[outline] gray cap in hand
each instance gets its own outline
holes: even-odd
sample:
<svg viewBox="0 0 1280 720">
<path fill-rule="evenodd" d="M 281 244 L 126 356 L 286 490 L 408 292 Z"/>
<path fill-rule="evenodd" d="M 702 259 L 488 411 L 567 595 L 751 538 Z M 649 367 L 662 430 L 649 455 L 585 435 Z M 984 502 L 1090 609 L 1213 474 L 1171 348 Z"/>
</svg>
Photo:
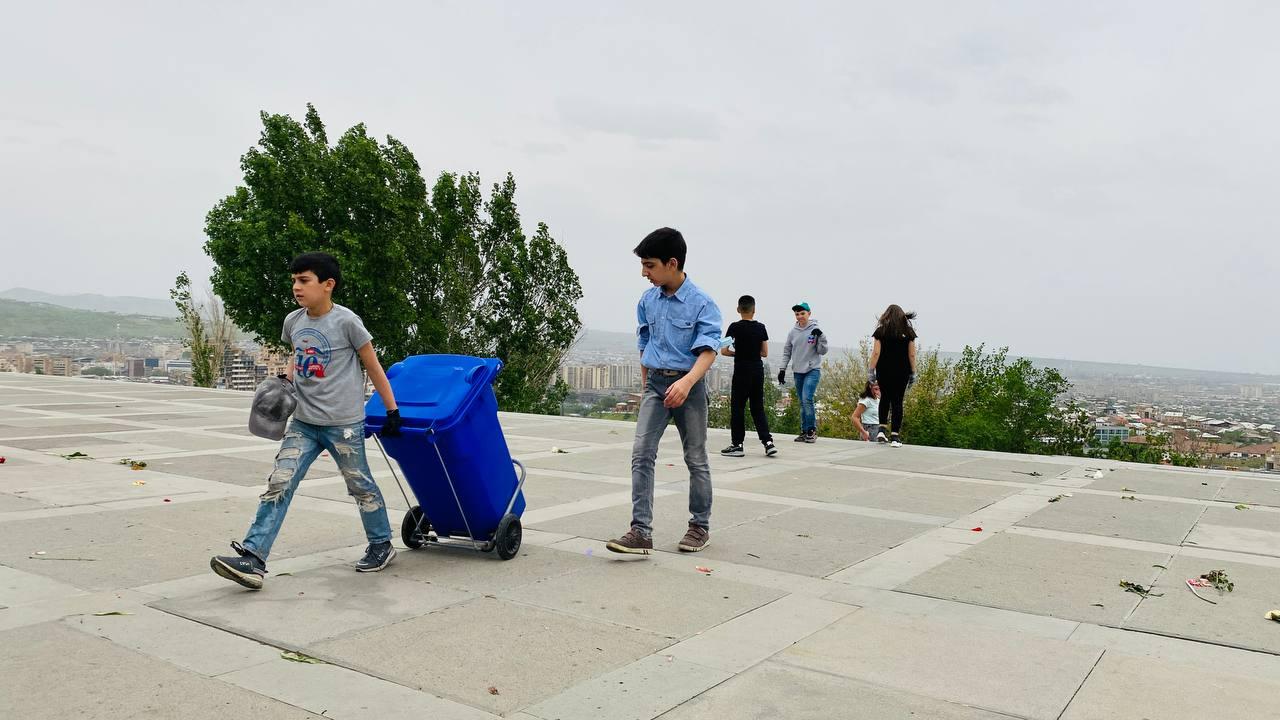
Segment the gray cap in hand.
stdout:
<svg viewBox="0 0 1280 720">
<path fill-rule="evenodd" d="M 253 435 L 273 440 L 283 439 L 288 419 L 297 405 L 296 391 L 292 383 L 282 376 L 267 379 L 260 384 L 255 393 L 252 405 L 248 428 Z"/>
</svg>

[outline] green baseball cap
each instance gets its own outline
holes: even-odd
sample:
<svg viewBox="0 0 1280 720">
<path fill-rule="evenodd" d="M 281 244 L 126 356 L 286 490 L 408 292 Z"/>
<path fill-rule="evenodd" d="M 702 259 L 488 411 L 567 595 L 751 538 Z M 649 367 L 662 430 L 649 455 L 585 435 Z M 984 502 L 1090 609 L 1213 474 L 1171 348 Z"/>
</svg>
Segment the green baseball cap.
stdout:
<svg viewBox="0 0 1280 720">
<path fill-rule="evenodd" d="M 811 312 L 810 305 L 806 302 L 800 302 L 792 307 L 793 312 L 798 312 L 802 310 L 807 312 Z"/>
</svg>

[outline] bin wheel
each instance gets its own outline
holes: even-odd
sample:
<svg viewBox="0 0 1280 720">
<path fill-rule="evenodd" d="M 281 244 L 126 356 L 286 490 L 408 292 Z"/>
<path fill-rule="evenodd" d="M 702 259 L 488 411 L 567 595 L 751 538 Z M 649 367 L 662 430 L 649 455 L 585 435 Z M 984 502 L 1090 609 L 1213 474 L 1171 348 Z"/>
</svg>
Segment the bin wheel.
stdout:
<svg viewBox="0 0 1280 720">
<path fill-rule="evenodd" d="M 401 528 L 401 538 L 408 549 L 420 549 L 428 542 L 428 534 L 431 529 L 430 521 L 420 507 L 415 505 L 404 516 Z"/>
<path fill-rule="evenodd" d="M 520 548 L 522 539 L 522 527 L 519 517 L 508 512 L 501 520 L 495 533 L 494 543 L 497 554 L 503 560 L 508 560 L 516 556 Z"/>
</svg>

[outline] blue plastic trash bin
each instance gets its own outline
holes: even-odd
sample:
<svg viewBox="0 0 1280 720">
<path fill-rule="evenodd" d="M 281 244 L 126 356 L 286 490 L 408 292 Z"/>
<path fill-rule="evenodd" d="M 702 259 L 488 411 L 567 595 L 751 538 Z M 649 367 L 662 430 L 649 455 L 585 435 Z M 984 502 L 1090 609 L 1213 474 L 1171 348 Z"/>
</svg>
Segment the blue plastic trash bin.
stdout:
<svg viewBox="0 0 1280 720">
<path fill-rule="evenodd" d="M 387 372 L 402 419 L 401 435 L 379 439 L 386 452 L 397 461 L 418 503 L 408 511 L 402 524 L 402 539 L 412 550 L 438 540 L 456 539 L 481 543 L 480 549 L 497 550 L 500 557 L 507 560 L 518 552 L 521 531 L 519 519 L 526 505 L 520 488 L 521 477 L 510 454 L 499 421 L 493 383 L 502 366 L 501 360 L 455 355 L 415 355 L 393 365 Z M 366 432 L 378 433 L 385 422 L 386 409 L 376 392 L 366 404 Z"/>
</svg>

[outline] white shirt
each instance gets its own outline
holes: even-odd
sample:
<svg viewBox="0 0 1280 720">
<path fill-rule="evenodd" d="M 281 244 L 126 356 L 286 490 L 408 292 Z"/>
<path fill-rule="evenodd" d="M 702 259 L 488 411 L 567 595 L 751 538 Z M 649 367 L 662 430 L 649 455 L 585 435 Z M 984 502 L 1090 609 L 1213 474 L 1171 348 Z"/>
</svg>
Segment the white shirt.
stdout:
<svg viewBox="0 0 1280 720">
<path fill-rule="evenodd" d="M 864 427 L 870 424 L 879 424 L 878 411 L 879 399 L 872 397 L 859 398 L 858 404 L 865 407 L 862 417 L 862 424 Z"/>
</svg>

